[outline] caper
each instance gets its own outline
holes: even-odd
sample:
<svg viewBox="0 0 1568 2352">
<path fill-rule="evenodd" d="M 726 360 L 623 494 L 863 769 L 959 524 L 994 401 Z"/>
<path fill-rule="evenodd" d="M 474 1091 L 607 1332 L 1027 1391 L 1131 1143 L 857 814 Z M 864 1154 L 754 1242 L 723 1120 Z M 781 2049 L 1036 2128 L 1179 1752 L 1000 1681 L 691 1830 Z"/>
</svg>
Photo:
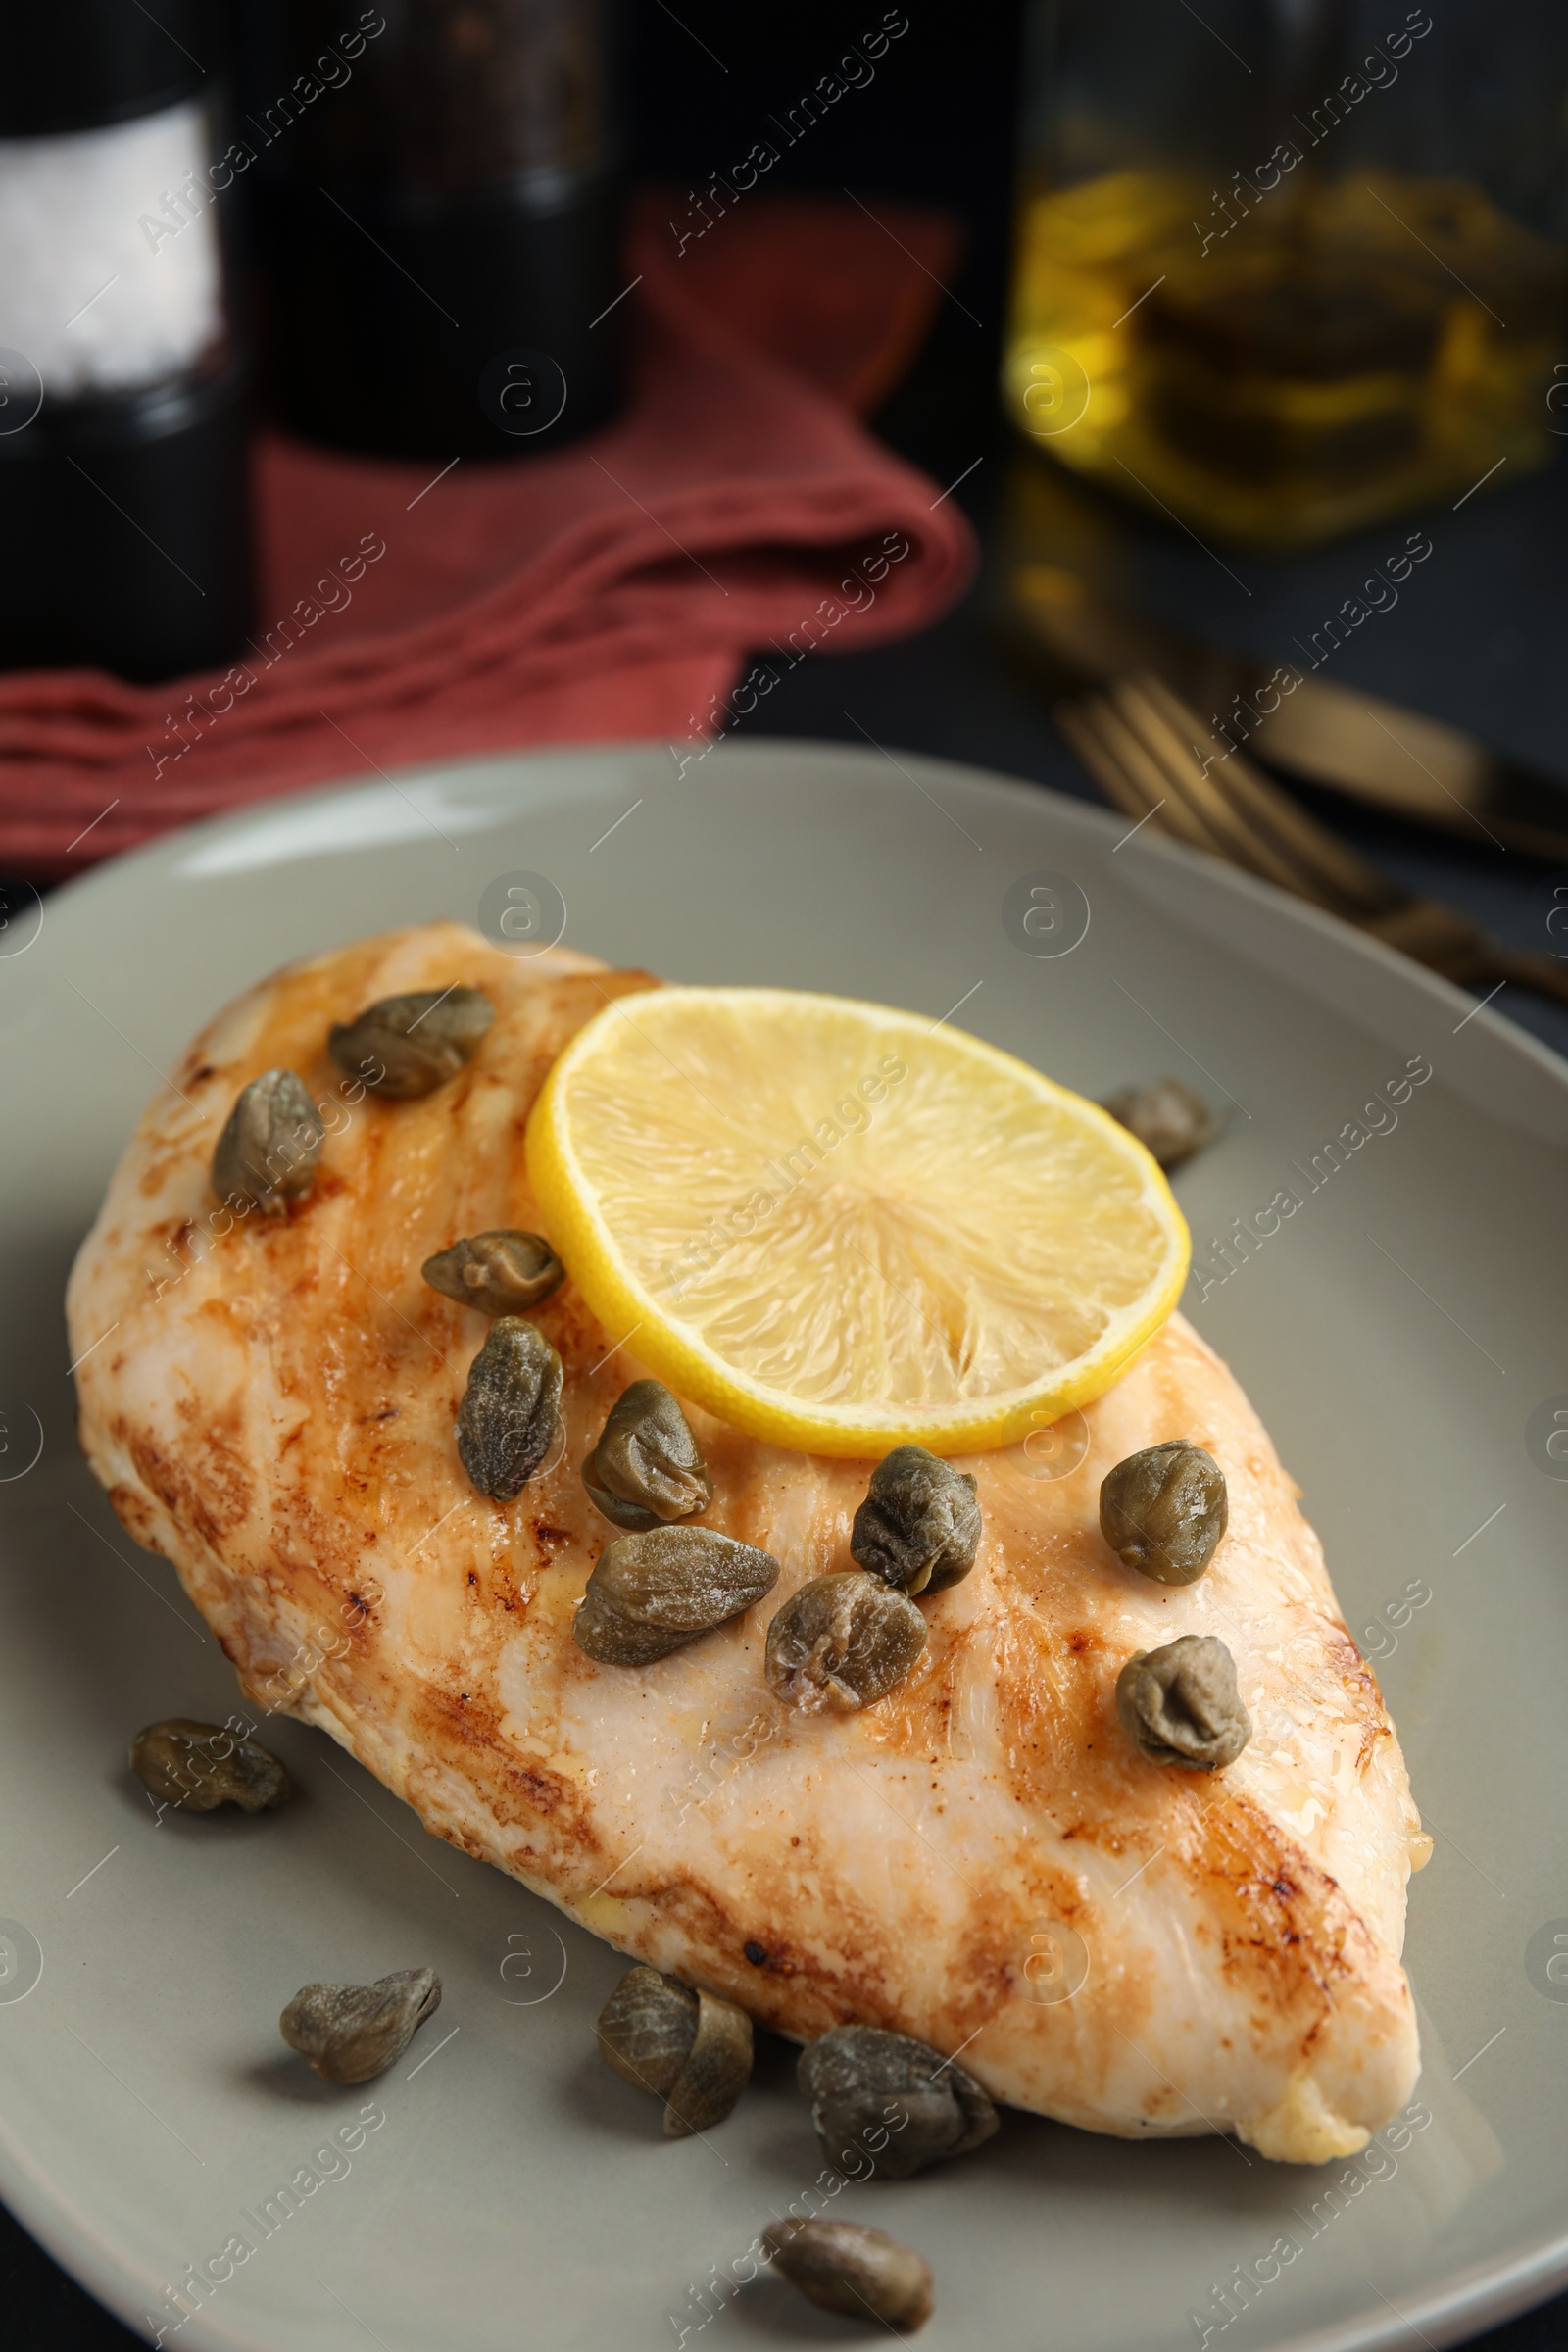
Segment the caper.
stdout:
<svg viewBox="0 0 1568 2352">
<path fill-rule="evenodd" d="M 443 1295 L 491 1316 L 518 1314 L 538 1303 L 560 1285 L 565 1268 L 543 1236 L 526 1231 L 497 1230 L 463 1239 L 427 1259 L 421 1269 L 424 1281 Z"/>
<path fill-rule="evenodd" d="M 770 1591 L 781 1570 L 772 1555 L 707 1527 L 662 1527 L 620 1537 L 609 1543 L 592 1572 L 573 1622 L 574 1640 L 589 1657 L 601 1663 L 639 1666 L 653 1662 L 746 1610 Z"/>
<path fill-rule="evenodd" d="M 862 1569 L 822 1576 L 802 1586 L 772 1619 L 767 1633 L 765 1676 L 774 1695 L 806 1712 L 850 1711 L 875 1703 L 907 1675 L 926 1644 L 927 1631 L 923 1615 L 905 1594 Z"/>
<path fill-rule="evenodd" d="M 699 1447 L 678 1400 L 664 1385 L 647 1378 L 630 1384 L 611 1410 L 597 1445 L 582 1465 L 582 1481 L 597 1509 L 614 1524 L 641 1532 L 690 1517 L 710 1506 L 713 1487 Z"/>
<path fill-rule="evenodd" d="M 698 1994 L 699 2011 L 697 2032 L 685 2064 L 667 2095 L 663 2129 L 665 2137 L 687 2136 L 710 2128 L 730 2113 L 749 2080 L 753 2062 L 753 2034 L 751 2017 L 741 2008 L 703 1989 Z"/>
<path fill-rule="evenodd" d="M 1207 1146 L 1217 1133 L 1218 1122 L 1207 1104 L 1179 1079 L 1165 1078 L 1144 1086 L 1122 1090 L 1103 1100 L 1102 1106 L 1143 1143 L 1163 1170 L 1173 1169 Z"/>
<path fill-rule="evenodd" d="M 877 2322 L 900 2332 L 913 2332 L 929 2318 L 934 2304 L 932 2273 L 924 2258 L 876 2228 L 851 2222 L 790 2218 L 772 2225 L 762 2232 L 762 2245 L 776 2269 L 809 2301 L 836 2314 Z"/>
<path fill-rule="evenodd" d="M 431 1967 L 395 1972 L 368 1985 L 318 1984 L 306 1984 L 285 2007 L 278 2022 L 282 2036 L 323 2080 L 345 2084 L 359 2083 L 382 2073 L 400 2057 L 417 2029 L 440 2005 L 442 1981 Z"/>
<path fill-rule="evenodd" d="M 687 2136 L 710 2128 L 730 2113 L 750 2077 L 753 2060 L 752 2022 L 745 2010 L 705 1990 L 695 1992 L 647 1965 L 638 1965 L 622 1978 L 597 2020 L 600 2054 L 624 2080 L 666 2099 L 663 2128 L 665 2137 Z"/>
<path fill-rule="evenodd" d="M 1228 1527 L 1228 1499 L 1225 1476 L 1206 1449 L 1184 1440 L 1161 1444 L 1124 1458 L 1106 1475 L 1100 1492 L 1100 1521 L 1104 1540 L 1125 1565 L 1172 1587 L 1193 1583 L 1203 1574 Z"/>
<path fill-rule="evenodd" d="M 283 1214 L 288 1200 L 309 1191 L 326 1131 L 304 1083 L 292 1069 L 274 1068 L 254 1079 L 238 1095 L 215 1150 L 211 1167 L 211 1185 L 221 1200 L 243 1202 L 270 1214 Z"/>
<path fill-rule="evenodd" d="M 489 997 L 475 989 L 456 985 L 444 991 L 424 991 L 392 996 L 372 1004 L 349 1023 L 330 1026 L 328 1050 L 341 1068 L 388 1099 L 411 1100 L 425 1096 L 457 1075 L 475 1054 L 493 1020 L 496 1008 Z M 373 1080 L 365 1075 L 372 1063 L 380 1063 L 382 1074 Z"/>
<path fill-rule="evenodd" d="M 601 2056 L 626 2081 L 659 2096 L 666 2095 L 681 2072 L 696 2036 L 698 2017 L 697 1993 L 648 1965 L 636 1965 L 621 1978 L 599 2016 L 596 2029 Z"/>
<path fill-rule="evenodd" d="M 1116 1705 L 1123 1728 L 1140 1753 L 1152 1762 L 1205 1771 L 1224 1768 L 1238 1757 L 1251 1737 L 1250 1721 L 1238 1690 L 1234 1661 L 1226 1644 L 1216 1637 L 1188 1635 L 1149 1653 L 1137 1652 L 1123 1668 L 1116 1683 Z"/>
<path fill-rule="evenodd" d="M 132 1771 L 150 1793 L 165 1803 L 191 1812 L 206 1812 L 231 1802 L 252 1813 L 282 1806 L 292 1792 L 289 1777 L 282 1763 L 263 1746 L 222 1727 L 192 1719 L 170 1718 L 144 1728 L 133 1738 L 129 1758 Z"/>
<path fill-rule="evenodd" d="M 514 1497 L 543 1460 L 554 1436 L 563 1384 L 563 1367 L 557 1350 L 531 1323 L 513 1315 L 497 1318 L 471 1366 L 457 1421 L 457 1443 L 463 1464 L 477 1491 L 504 1500 Z"/>
<path fill-rule="evenodd" d="M 973 1565 L 982 1526 L 975 1478 L 916 1445 L 896 1446 L 877 1466 L 853 1523 L 849 1549 L 859 1565 L 909 1595 L 939 1592 L 967 1577 Z"/>
<path fill-rule="evenodd" d="M 915 2038 L 874 2027 L 850 2025 L 835 2028 L 806 2048 L 797 2065 L 797 2082 L 811 2104 L 812 2119 L 825 2158 L 839 2170 L 862 2178 L 867 2161 L 877 2178 L 906 2179 L 932 2162 L 968 2152 L 993 2135 L 1000 2122 L 991 2099 L 967 2071 Z"/>
</svg>

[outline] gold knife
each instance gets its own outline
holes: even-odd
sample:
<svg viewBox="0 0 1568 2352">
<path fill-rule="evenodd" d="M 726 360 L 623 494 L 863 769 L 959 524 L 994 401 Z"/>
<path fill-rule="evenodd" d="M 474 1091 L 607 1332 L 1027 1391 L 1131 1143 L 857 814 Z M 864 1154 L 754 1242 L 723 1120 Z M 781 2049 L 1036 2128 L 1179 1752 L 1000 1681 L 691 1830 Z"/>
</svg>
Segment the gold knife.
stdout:
<svg viewBox="0 0 1568 2352">
<path fill-rule="evenodd" d="M 1030 644 L 1045 649 L 1075 685 L 1152 669 L 1212 725 L 1215 733 L 1284 773 L 1344 792 L 1409 819 L 1568 862 L 1568 786 L 1493 752 L 1457 728 L 1311 674 L 1297 664 L 1270 664 L 1173 631 L 1108 596 L 1076 572 L 1033 561 L 1014 567 L 1013 606 Z"/>
</svg>

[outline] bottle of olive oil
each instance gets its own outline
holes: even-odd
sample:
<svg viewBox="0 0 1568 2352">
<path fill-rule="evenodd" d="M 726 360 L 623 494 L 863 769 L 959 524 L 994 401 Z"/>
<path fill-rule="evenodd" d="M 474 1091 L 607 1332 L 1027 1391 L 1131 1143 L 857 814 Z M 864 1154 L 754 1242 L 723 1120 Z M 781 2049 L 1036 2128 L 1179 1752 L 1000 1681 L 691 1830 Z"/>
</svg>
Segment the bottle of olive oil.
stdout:
<svg viewBox="0 0 1568 2352">
<path fill-rule="evenodd" d="M 1026 133 L 1004 395 L 1016 421 L 1049 455 L 1198 530 L 1262 548 L 1289 549 L 1356 528 L 1412 506 L 1453 501 L 1505 466 L 1510 480 L 1555 448 L 1553 428 L 1568 428 L 1548 405 L 1555 366 L 1568 357 L 1563 327 L 1564 255 L 1559 241 L 1519 216 L 1533 209 L 1539 220 L 1541 179 L 1561 176 L 1555 156 L 1537 159 L 1535 206 L 1506 210 L 1466 172 L 1408 168 L 1411 153 L 1444 145 L 1430 121 L 1433 92 L 1418 88 L 1421 141 L 1402 135 L 1401 92 L 1359 79 L 1335 105 L 1256 96 L 1253 114 L 1223 117 L 1190 141 L 1150 135 L 1151 92 L 1141 92 L 1136 136 L 1106 137 L 1103 111 L 1088 135 L 1081 113 L 1085 81 L 1058 21 L 1081 13 L 1057 2 L 1059 92 Z M 1293 77 L 1332 92 L 1334 64 L 1322 44 Z M 1444 62 L 1408 35 L 1397 68 L 1405 79 Z M 1118 148 L 1163 151 L 1159 164 L 1073 171 L 1113 160 Z M 1223 172 L 1215 154 L 1266 157 Z"/>
</svg>

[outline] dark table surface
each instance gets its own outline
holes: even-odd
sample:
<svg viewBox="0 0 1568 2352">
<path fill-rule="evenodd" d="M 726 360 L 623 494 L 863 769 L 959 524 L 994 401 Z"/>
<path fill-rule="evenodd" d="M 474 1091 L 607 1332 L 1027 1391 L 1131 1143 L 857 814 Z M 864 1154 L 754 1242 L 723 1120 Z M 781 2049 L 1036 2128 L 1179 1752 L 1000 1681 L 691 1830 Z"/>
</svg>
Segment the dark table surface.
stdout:
<svg viewBox="0 0 1568 2352">
<path fill-rule="evenodd" d="M 866 653 L 817 658 L 797 667 L 747 725 L 777 736 L 878 743 L 975 763 L 1091 800 L 1096 792 L 1054 729 L 1042 684 L 1009 649 L 998 622 L 1007 552 L 1016 542 L 1021 514 L 1045 504 L 1054 540 L 1121 592 L 1193 631 L 1288 661 L 1295 635 L 1311 633 L 1410 527 L 1403 521 L 1284 564 L 1225 554 L 1223 565 L 1191 542 L 1071 483 L 993 422 L 976 427 L 990 404 L 954 394 L 971 370 L 940 325 L 926 356 L 879 421 L 884 432 L 945 485 L 981 460 L 958 494 L 979 526 L 989 555 L 985 575 L 959 608 L 920 638 Z M 1338 677 L 1457 723 L 1564 777 L 1564 818 L 1568 817 L 1568 466 L 1562 466 L 1446 513 L 1419 517 L 1435 548 L 1396 610 L 1368 624 L 1335 656 Z M 1310 796 L 1318 813 L 1407 886 L 1446 898 L 1482 917 L 1510 944 L 1545 949 L 1548 868 L 1520 855 L 1386 820 L 1328 794 Z M 139 2341 L 89 2300 L 0 2209 L 0 2310 L 6 2341 L 24 2352 L 112 2352 Z M 1568 2296 L 1473 2340 L 1488 2352 L 1559 2352 L 1568 2341 Z M 1568 1007 L 1545 1004 L 1509 986 L 1494 1007 L 1568 1055 Z"/>
</svg>

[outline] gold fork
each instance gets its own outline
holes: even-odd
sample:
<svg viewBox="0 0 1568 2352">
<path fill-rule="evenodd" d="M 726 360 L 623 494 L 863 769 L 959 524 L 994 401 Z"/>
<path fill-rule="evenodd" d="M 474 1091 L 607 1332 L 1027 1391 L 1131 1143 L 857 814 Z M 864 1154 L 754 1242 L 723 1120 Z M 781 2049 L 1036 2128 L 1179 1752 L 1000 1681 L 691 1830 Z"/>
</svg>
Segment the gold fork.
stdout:
<svg viewBox="0 0 1568 2352">
<path fill-rule="evenodd" d="M 1340 916 L 1462 986 L 1509 981 L 1568 1003 L 1568 965 L 1546 955 L 1506 950 L 1471 917 L 1442 902 L 1407 894 L 1351 852 L 1237 750 L 1200 756 L 1204 724 L 1156 675 L 1142 673 L 1115 680 L 1105 691 L 1057 705 L 1054 715 L 1059 729 L 1115 808 Z"/>
</svg>

